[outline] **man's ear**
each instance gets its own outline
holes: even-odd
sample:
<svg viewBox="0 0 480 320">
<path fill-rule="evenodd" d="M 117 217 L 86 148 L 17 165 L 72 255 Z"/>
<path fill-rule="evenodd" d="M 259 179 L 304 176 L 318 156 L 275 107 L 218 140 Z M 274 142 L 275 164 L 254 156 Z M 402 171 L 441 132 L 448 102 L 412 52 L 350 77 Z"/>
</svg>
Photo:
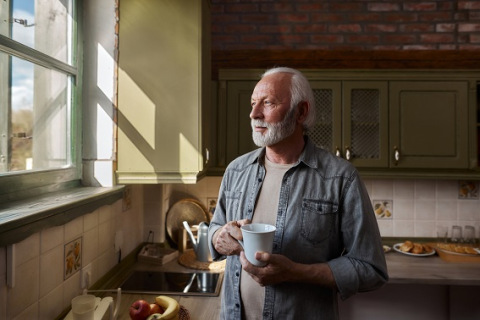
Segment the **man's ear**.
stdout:
<svg viewBox="0 0 480 320">
<path fill-rule="evenodd" d="M 301 122 L 302 123 L 304 122 L 308 114 L 310 106 L 307 101 L 304 101 L 300 102 L 297 108 L 298 113 L 297 116 L 297 121 Z"/>
</svg>

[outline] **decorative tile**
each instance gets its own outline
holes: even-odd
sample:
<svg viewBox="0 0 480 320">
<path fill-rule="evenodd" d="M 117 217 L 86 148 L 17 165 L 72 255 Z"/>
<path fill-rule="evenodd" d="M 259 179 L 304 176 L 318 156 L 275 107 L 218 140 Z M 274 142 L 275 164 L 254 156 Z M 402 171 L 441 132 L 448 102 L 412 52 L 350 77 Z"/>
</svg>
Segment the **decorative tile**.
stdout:
<svg viewBox="0 0 480 320">
<path fill-rule="evenodd" d="M 459 181 L 458 186 L 458 198 L 461 199 L 479 199 L 479 185 L 477 181 Z"/>
<path fill-rule="evenodd" d="M 392 219 L 393 217 L 393 200 L 373 200 L 373 206 L 375 214 L 378 220 L 379 219 Z"/>
<path fill-rule="evenodd" d="M 216 206 L 217 202 L 217 198 L 207 198 L 207 204 L 208 212 L 210 220 L 212 219 Z"/>
<path fill-rule="evenodd" d="M 81 269 L 82 263 L 82 237 L 80 237 L 66 244 L 64 248 L 64 281 L 70 277 Z"/>
</svg>

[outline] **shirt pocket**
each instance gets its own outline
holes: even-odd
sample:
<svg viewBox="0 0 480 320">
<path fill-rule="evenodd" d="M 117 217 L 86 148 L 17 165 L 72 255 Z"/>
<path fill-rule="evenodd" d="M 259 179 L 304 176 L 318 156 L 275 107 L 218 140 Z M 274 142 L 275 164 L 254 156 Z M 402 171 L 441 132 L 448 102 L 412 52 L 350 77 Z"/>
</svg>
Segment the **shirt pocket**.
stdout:
<svg viewBox="0 0 480 320">
<path fill-rule="evenodd" d="M 240 200 L 242 195 L 242 192 L 236 191 L 225 191 L 226 207 L 226 214 L 228 221 L 236 220 L 240 220 L 242 219 L 242 215 L 239 209 Z"/>
<path fill-rule="evenodd" d="M 302 236 L 314 245 L 317 245 L 329 237 L 333 230 L 337 216 L 338 206 L 337 204 L 320 200 L 304 199 L 302 203 L 302 210 L 301 233 Z"/>
</svg>

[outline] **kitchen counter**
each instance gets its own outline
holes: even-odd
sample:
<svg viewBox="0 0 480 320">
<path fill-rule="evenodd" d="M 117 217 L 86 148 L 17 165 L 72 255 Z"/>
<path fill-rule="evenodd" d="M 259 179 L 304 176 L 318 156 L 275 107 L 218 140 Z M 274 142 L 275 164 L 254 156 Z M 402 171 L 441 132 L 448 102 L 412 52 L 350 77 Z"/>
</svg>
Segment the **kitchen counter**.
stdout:
<svg viewBox="0 0 480 320">
<path fill-rule="evenodd" d="M 480 263 L 458 263 L 446 262 L 437 256 L 419 257 L 408 256 L 394 251 L 385 254 L 390 278 L 389 285 L 429 285 L 452 286 L 480 286 Z M 221 296 L 212 297 L 194 296 L 184 296 L 168 295 L 174 298 L 189 311 L 191 320 L 213 319 L 214 320 L 219 318 Z M 122 293 L 122 299 L 119 311 L 119 320 L 129 320 L 129 307 L 135 300 L 142 299 L 153 302 L 156 295 L 142 294 Z M 157 270 L 170 271 L 193 271 L 180 265 L 175 261 L 160 267 L 136 263 L 134 267 L 135 270 L 142 270 L 153 268 Z M 110 295 L 114 296 L 114 292 Z"/>
<path fill-rule="evenodd" d="M 480 257 L 479 263 L 467 262 L 447 262 L 443 260 L 437 255 L 424 257 L 417 257 L 405 255 L 394 251 L 385 254 L 386 258 L 388 271 L 390 279 L 388 283 L 395 284 L 425 284 L 448 285 L 469 285 L 480 286 Z"/>
</svg>

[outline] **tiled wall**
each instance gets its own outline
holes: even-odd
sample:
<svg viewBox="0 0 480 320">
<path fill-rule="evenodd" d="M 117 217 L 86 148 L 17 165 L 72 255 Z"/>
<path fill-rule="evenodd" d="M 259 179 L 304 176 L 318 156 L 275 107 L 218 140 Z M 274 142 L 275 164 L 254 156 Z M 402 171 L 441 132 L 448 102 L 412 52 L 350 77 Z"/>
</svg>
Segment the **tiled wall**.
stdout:
<svg viewBox="0 0 480 320">
<path fill-rule="evenodd" d="M 105 206 L 63 225 L 49 228 L 33 235 L 15 245 L 15 283 L 13 288 L 8 288 L 5 281 L 7 270 L 7 247 L 0 247 L 0 304 L 0 319 L 54 319 L 66 308 L 70 306 L 71 300 L 74 296 L 82 293 L 80 282 L 81 269 L 65 278 L 64 266 L 65 254 L 65 245 L 72 241 L 81 237 L 82 241 L 81 260 L 81 267 L 91 266 L 91 284 L 96 281 L 113 267 L 118 261 L 119 253 L 115 251 L 114 245 L 115 233 L 120 232 L 123 236 L 121 249 L 124 256 L 136 248 L 142 239 L 143 215 L 142 187 L 132 187 L 132 207 L 124 212 L 121 199 L 112 205 Z"/>
<path fill-rule="evenodd" d="M 436 237 L 436 228 L 440 225 L 451 227 L 453 225 L 473 225 L 476 229 L 476 238 L 480 237 L 480 200 L 476 199 L 459 199 L 459 181 L 453 180 L 444 181 L 428 180 L 377 180 L 369 179 L 364 181 L 370 196 L 371 200 L 389 200 L 393 205 L 391 218 L 378 218 L 379 227 L 383 237 Z M 194 197 L 207 205 L 207 198 L 217 198 L 221 178 L 216 177 L 207 177 L 195 185 L 169 185 L 164 192 L 164 200 L 166 198 L 165 211 L 175 202 L 185 197 Z"/>
</svg>

